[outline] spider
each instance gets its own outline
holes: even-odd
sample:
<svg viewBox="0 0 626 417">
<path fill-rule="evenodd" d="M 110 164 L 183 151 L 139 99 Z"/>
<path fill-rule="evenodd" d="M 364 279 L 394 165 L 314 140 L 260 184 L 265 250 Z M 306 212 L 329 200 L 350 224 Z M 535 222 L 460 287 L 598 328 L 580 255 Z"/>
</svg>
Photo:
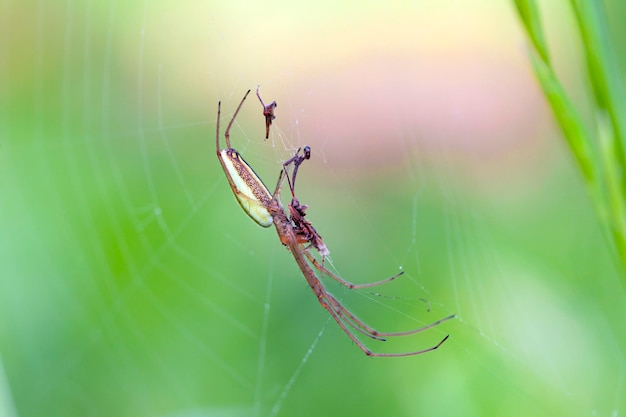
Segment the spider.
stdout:
<svg viewBox="0 0 626 417">
<path fill-rule="evenodd" d="M 271 127 L 272 122 L 275 118 L 274 110 L 277 106 L 276 101 L 272 101 L 269 105 L 265 105 L 261 97 L 260 92 L 260 86 L 261 85 L 257 86 L 256 94 L 263 107 L 263 114 L 265 118 L 266 124 L 266 135 L 265 139 L 268 139 L 269 135 L 270 125 Z"/>
<path fill-rule="evenodd" d="M 419 328 L 400 332 L 381 332 L 366 324 L 342 305 L 340 301 L 326 290 L 313 268 L 326 275 L 349 289 L 360 289 L 373 287 L 387 283 L 401 276 L 403 272 L 379 281 L 363 284 L 354 284 L 336 275 L 324 267 L 324 258 L 329 252 L 321 237 L 309 221 L 305 219 L 307 206 L 301 205 L 295 195 L 295 181 L 299 166 L 310 157 L 311 151 L 308 146 L 298 150 L 295 155 L 284 163 L 279 175 L 275 190 L 272 194 L 237 151 L 231 147 L 229 133 L 237 115 L 251 90 L 248 90 L 238 106 L 224 134 L 227 148 L 219 149 L 219 132 L 221 109 L 221 102 L 218 102 L 218 108 L 216 128 L 216 152 L 234 195 L 245 212 L 258 224 L 265 227 L 274 224 L 281 243 L 288 248 L 309 285 L 321 305 L 330 315 L 347 336 L 368 356 L 379 357 L 395 357 L 417 355 L 437 349 L 449 338 L 448 334 L 435 345 L 425 349 L 410 352 L 390 353 L 373 352 L 357 337 L 356 332 L 375 340 L 384 341 L 390 337 L 410 335 L 425 331 L 455 317 L 451 315 Z M 283 206 L 280 193 L 286 177 L 292 196 L 288 215 Z M 318 262 L 310 252 L 312 246 L 322 255 L 322 263 Z M 290 179 L 289 167 L 293 166 Z"/>
</svg>

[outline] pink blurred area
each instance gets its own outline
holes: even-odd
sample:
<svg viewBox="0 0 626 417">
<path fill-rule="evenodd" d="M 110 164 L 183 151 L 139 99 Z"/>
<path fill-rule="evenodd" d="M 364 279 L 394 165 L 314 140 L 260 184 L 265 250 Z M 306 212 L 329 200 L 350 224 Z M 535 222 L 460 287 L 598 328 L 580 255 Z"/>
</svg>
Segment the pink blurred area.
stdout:
<svg viewBox="0 0 626 417">
<path fill-rule="evenodd" d="M 538 155 L 547 152 L 540 140 L 551 120 L 528 63 L 525 39 L 519 28 L 511 3 L 474 1 L 466 3 L 448 2 L 367 4 L 357 7 L 319 4 L 315 7 L 282 3 L 263 4 L 267 7 L 250 7 L 237 3 L 210 5 L 196 3 L 197 8 L 149 9 L 144 59 L 160 60 L 165 88 L 182 103 L 192 104 L 195 113 L 207 115 L 206 107 L 220 99 L 231 110 L 246 90 L 261 84 L 266 101 L 277 100 L 275 127 L 295 145 L 308 144 L 327 161 L 348 170 L 366 166 L 374 169 L 394 166 L 403 152 L 419 153 L 421 157 L 446 152 L 460 169 L 465 166 L 487 180 L 495 174 L 482 171 L 491 164 L 498 169 L 525 169 Z M 181 26 L 174 44 L 167 30 L 172 19 L 189 22 L 189 27 L 199 27 L 195 20 L 201 19 L 208 30 L 205 34 L 193 33 Z M 214 18 L 216 14 L 240 17 L 232 22 Z M 137 44 L 127 50 L 130 63 L 137 54 Z M 223 9 L 239 8 L 239 13 L 227 13 Z"/>
</svg>

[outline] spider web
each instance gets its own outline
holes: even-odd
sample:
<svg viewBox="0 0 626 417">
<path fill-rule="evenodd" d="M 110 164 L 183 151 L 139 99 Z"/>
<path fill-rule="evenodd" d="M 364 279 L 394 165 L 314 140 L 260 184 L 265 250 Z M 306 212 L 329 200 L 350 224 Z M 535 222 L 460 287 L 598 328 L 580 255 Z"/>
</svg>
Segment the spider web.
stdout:
<svg viewBox="0 0 626 417">
<path fill-rule="evenodd" d="M 511 7 L 486 2 L 342 5 L 204 3 L 67 1 L 61 6 L 5 0 L 0 6 L 0 163 L 1 174 L 0 402 L 2 415 L 318 416 L 323 415 L 621 415 L 624 409 L 625 294 L 583 189 L 534 84 Z M 231 132 L 232 143 L 273 190 L 281 164 L 301 146 L 310 145 L 314 156 L 299 169 L 297 194 L 332 253 L 326 265 L 346 279 L 360 283 L 381 279 L 403 269 L 402 278 L 372 291 L 353 291 L 325 282 L 350 310 L 380 330 L 398 331 L 419 327 L 455 312 L 458 318 L 421 334 L 382 342 L 364 340 L 373 351 L 410 351 L 434 345 L 447 333 L 452 337 L 436 352 L 409 358 L 375 359 L 365 357 L 318 305 L 293 261 L 272 230 L 259 228 L 239 210 L 214 154 L 217 100 L 222 102 L 222 132 L 245 91 L 259 84 L 265 101 L 279 102 L 270 138 L 265 142 L 261 106 L 251 93 Z M 555 37 L 568 39 L 566 26 Z M 571 74 L 573 88 L 584 83 Z"/>
</svg>

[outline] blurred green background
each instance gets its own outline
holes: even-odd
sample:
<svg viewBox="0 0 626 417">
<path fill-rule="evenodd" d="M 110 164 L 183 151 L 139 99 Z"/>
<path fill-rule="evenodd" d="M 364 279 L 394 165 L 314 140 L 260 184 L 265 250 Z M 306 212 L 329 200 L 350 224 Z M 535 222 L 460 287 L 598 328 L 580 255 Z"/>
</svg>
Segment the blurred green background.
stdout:
<svg viewBox="0 0 626 417">
<path fill-rule="evenodd" d="M 367 2 L 239 2 L 1 1 L 0 9 L 0 416 L 420 416 L 618 416 L 626 409 L 626 293 L 575 166 L 537 86 L 527 60 L 527 46 L 512 3 L 480 1 Z M 221 99 L 223 127 L 246 90 L 261 84 L 265 101 L 278 101 L 277 118 L 267 142 L 260 103 L 251 94 L 231 132 L 232 143 L 272 189 L 283 161 L 305 143 L 313 148 L 313 159 L 303 165 L 298 178 L 299 198 L 328 245 L 337 271 L 352 282 L 368 282 L 404 269 L 404 278 L 377 290 L 381 296 L 329 286 L 358 315 L 381 330 L 404 330 L 456 312 L 458 318 L 425 333 L 387 342 L 366 341 L 374 351 L 408 351 L 429 347 L 448 333 L 451 338 L 436 352 L 409 358 L 374 359 L 363 355 L 320 307 L 274 230 L 259 228 L 238 208 L 214 153 L 217 102 Z M 583 105 L 588 93 L 568 6 L 547 1 L 543 11 L 554 56 L 568 90 Z M 625 6 L 607 1 L 614 39 L 624 39 Z"/>
</svg>

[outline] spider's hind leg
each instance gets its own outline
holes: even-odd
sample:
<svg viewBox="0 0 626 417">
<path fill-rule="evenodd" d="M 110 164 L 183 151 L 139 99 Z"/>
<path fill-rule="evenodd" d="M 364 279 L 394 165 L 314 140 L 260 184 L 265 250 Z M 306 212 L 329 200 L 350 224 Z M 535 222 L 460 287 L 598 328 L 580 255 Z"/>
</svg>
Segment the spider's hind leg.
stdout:
<svg viewBox="0 0 626 417">
<path fill-rule="evenodd" d="M 344 286 L 350 289 L 358 289 L 369 288 L 385 284 L 394 280 L 404 274 L 404 270 L 390 277 L 377 281 L 369 283 L 359 284 L 355 284 L 343 279 L 325 268 L 324 263 L 324 258 L 323 256 L 321 265 L 318 260 L 311 255 L 309 251 L 311 245 L 306 248 L 304 252 L 307 257 L 314 267 L 324 274 L 326 274 L 339 283 Z"/>
</svg>

